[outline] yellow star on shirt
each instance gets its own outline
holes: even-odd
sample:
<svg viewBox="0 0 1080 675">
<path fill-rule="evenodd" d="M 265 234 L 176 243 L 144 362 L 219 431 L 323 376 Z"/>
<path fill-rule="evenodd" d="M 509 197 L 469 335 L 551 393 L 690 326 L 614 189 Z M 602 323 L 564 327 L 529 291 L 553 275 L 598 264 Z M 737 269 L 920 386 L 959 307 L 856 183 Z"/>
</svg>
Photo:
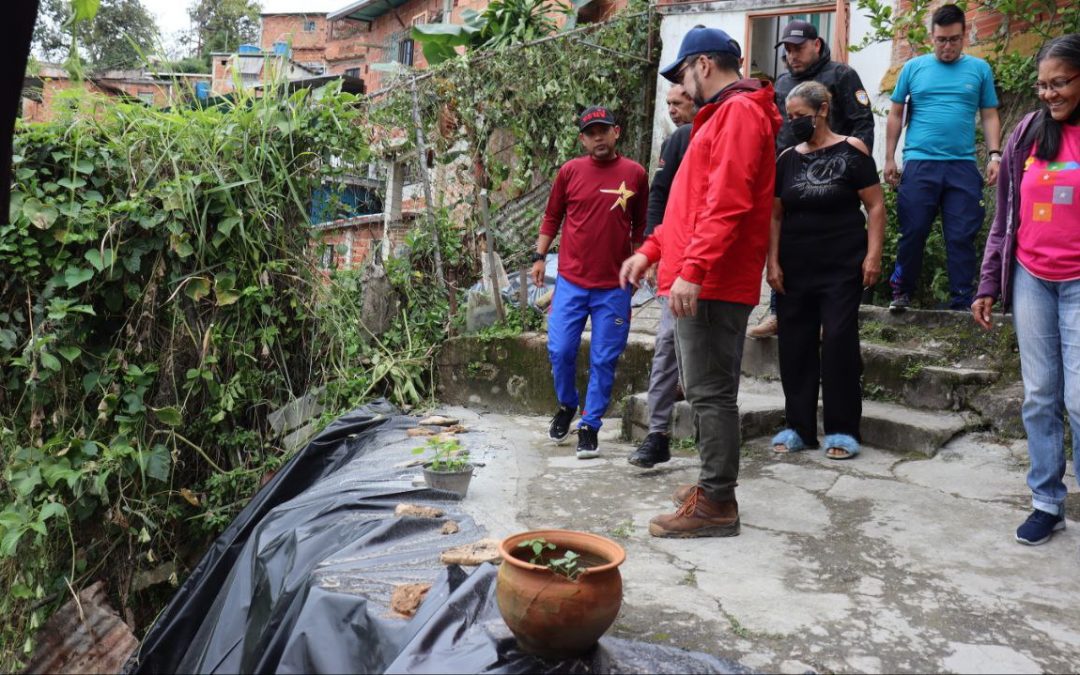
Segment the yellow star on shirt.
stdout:
<svg viewBox="0 0 1080 675">
<path fill-rule="evenodd" d="M 634 196 L 636 193 L 627 189 L 625 181 L 622 181 L 618 189 L 600 189 L 600 193 L 619 195 L 619 198 L 615 201 L 610 210 L 614 210 L 619 205 L 625 213 L 627 206 L 627 202 L 629 198 Z"/>
</svg>

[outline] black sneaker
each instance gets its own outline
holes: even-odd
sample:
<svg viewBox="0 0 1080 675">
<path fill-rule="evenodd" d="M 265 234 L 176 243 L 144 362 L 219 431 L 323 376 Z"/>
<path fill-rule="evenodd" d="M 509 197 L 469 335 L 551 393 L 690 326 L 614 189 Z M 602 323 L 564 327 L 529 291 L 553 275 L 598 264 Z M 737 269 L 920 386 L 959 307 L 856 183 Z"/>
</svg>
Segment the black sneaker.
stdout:
<svg viewBox="0 0 1080 675">
<path fill-rule="evenodd" d="M 1053 532 L 1065 529 L 1065 520 L 1063 515 L 1055 515 L 1035 508 L 1025 522 L 1016 531 L 1016 542 L 1027 545 L 1039 545 L 1044 543 L 1052 537 Z"/>
<path fill-rule="evenodd" d="M 670 460 L 669 438 L 666 434 L 655 432 L 649 434 L 633 453 L 629 456 L 628 461 L 632 465 L 644 468 L 651 468 L 656 464 L 666 462 Z"/>
<path fill-rule="evenodd" d="M 576 409 L 573 407 L 560 405 L 558 409 L 552 418 L 549 427 L 549 438 L 557 443 L 564 441 L 568 436 L 570 432 L 570 425 L 576 413 Z"/>
<path fill-rule="evenodd" d="M 600 452 L 598 446 L 597 430 L 588 425 L 582 424 L 578 430 L 578 442 L 576 454 L 578 459 L 590 459 L 600 457 Z"/>
<path fill-rule="evenodd" d="M 895 294 L 889 306 L 889 312 L 896 314 L 903 313 L 910 307 L 911 303 L 910 296 L 904 293 Z"/>
</svg>

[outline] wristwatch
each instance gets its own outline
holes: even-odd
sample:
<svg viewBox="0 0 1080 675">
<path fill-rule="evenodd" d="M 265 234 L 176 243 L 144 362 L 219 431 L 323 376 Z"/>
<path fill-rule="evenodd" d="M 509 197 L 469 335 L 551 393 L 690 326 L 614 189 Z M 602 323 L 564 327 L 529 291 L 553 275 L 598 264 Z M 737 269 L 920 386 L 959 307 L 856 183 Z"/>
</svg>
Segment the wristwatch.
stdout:
<svg viewBox="0 0 1080 675">
<path fill-rule="evenodd" d="M 999 150 L 992 150 L 988 151 L 988 155 L 989 161 L 1001 161 L 1002 157 L 1002 152 Z"/>
<path fill-rule="evenodd" d="M 540 253 L 534 251 L 530 257 L 530 262 L 535 264 L 536 262 L 541 261 L 546 259 L 546 254 Z"/>
</svg>

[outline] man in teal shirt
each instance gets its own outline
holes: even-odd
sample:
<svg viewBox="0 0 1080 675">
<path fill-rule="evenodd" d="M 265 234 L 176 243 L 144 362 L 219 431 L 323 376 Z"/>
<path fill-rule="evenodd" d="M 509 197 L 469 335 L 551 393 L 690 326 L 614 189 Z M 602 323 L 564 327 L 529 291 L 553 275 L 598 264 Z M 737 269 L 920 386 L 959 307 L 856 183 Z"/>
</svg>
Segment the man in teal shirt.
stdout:
<svg viewBox="0 0 1080 675">
<path fill-rule="evenodd" d="M 887 126 L 885 178 L 894 187 L 898 186 L 897 213 L 900 229 L 895 268 L 890 279 L 893 290 L 892 312 L 906 311 L 918 286 L 925 243 L 936 215 L 941 211 L 947 260 L 950 294 L 949 309 L 967 311 L 973 300 L 976 269 L 975 238 L 983 223 L 982 178 L 976 165 L 975 116 L 980 113 L 989 160 L 986 170 L 986 183 L 995 183 L 1000 162 L 1000 123 L 992 73 L 987 62 L 963 53 L 966 24 L 963 11 L 953 4 L 946 4 L 934 12 L 932 22 L 933 53 L 911 59 L 904 65 L 892 94 Z M 894 157 L 907 108 L 908 128 L 903 151 L 903 173 L 901 178 Z"/>
</svg>

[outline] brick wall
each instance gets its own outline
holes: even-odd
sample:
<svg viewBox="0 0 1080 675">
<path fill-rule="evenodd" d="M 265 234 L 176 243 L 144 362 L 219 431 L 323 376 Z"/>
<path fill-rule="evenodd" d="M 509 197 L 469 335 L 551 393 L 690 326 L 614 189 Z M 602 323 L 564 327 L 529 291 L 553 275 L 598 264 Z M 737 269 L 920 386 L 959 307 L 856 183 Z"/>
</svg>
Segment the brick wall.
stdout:
<svg viewBox="0 0 1080 675">
<path fill-rule="evenodd" d="M 333 269 L 359 269 L 374 249 L 381 245 L 384 234 L 384 226 L 381 213 L 336 221 L 318 226 L 315 232 L 315 254 L 320 257 L 319 266 L 326 271 Z M 391 226 L 389 230 L 391 248 L 402 244 L 416 214 L 403 213 L 405 220 Z"/>
<path fill-rule="evenodd" d="M 102 79 L 101 82 L 107 87 L 101 87 L 90 81 L 85 81 L 78 85 L 87 91 L 107 96 L 116 96 L 118 90 L 131 97 L 142 101 L 154 107 L 165 107 L 188 93 L 185 83 L 174 84 L 170 81 L 151 82 L 136 80 Z M 67 76 L 54 72 L 51 77 L 42 75 L 42 84 L 41 101 L 24 98 L 22 102 L 22 115 L 25 120 L 33 122 L 44 122 L 53 119 L 58 95 L 62 92 L 76 86 Z"/>
<path fill-rule="evenodd" d="M 966 12 L 967 32 L 969 48 L 966 52 L 978 56 L 982 56 L 989 51 L 993 41 L 998 38 L 998 33 L 1005 19 L 1004 14 L 977 4 Z M 1015 21 L 1008 26 L 1011 50 L 1023 53 L 1032 53 L 1040 47 L 1043 39 L 1030 33 L 1031 24 L 1023 21 Z M 907 60 L 913 56 L 915 51 L 906 40 L 898 39 L 893 41 L 892 61 L 896 70 Z M 910 0 L 898 0 L 895 16 L 910 10 L 911 4 Z M 1059 11 L 1072 6 L 1076 0 L 1048 0 L 1047 5 L 1055 1 Z M 933 10 L 948 0 L 941 0 L 934 4 L 928 15 L 927 22 Z"/>
</svg>

